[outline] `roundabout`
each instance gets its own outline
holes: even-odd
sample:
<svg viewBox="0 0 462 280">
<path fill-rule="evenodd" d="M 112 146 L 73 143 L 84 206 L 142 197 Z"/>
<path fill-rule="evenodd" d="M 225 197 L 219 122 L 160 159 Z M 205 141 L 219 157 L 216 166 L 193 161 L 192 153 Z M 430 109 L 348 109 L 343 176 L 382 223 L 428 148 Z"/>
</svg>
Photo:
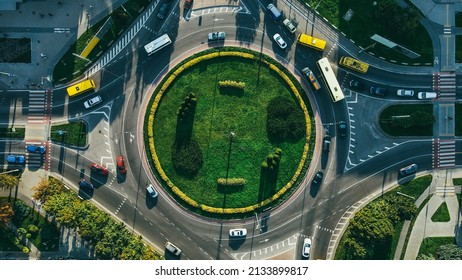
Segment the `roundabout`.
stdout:
<svg viewBox="0 0 462 280">
<path fill-rule="evenodd" d="M 265 55 L 261 60 L 258 53 L 245 49 L 226 47 L 207 50 L 181 62 L 170 71 L 158 85 L 148 106 L 144 129 L 148 135 L 145 145 L 156 174 L 170 192 L 191 210 L 205 215 L 254 213 L 279 204 L 297 187 L 303 177 L 307 156 L 313 151 L 309 144 L 314 135 L 310 113 L 305 104 L 304 93 L 297 81 L 277 62 Z"/>
</svg>

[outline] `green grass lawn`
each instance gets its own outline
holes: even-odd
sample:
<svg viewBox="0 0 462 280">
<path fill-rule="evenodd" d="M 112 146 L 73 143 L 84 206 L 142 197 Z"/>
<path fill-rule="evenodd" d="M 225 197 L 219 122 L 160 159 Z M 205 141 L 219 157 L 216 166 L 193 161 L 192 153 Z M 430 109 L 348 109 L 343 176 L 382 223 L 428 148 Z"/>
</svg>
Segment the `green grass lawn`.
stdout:
<svg viewBox="0 0 462 280">
<path fill-rule="evenodd" d="M 455 26 L 458 27 L 462 27 L 462 12 L 457 12 L 455 15 Z"/>
<path fill-rule="evenodd" d="M 456 244 L 455 239 L 454 237 L 426 237 L 422 242 L 419 251 L 418 255 L 422 254 L 426 255 L 430 255 L 437 259 L 437 250 L 440 246 L 448 244 Z"/>
<path fill-rule="evenodd" d="M 435 212 L 432 216 L 431 219 L 433 222 L 449 222 L 450 220 L 450 215 L 447 206 L 446 202 L 443 202 Z"/>
<path fill-rule="evenodd" d="M 51 130 L 51 135 L 50 139 L 54 142 L 58 142 L 64 144 L 71 145 L 79 147 L 85 147 L 86 145 L 87 127 L 85 122 L 80 121 L 78 122 L 73 122 L 65 124 L 57 125 L 52 125 Z M 59 131 L 62 131 L 62 135 L 59 134 Z"/>
<path fill-rule="evenodd" d="M 291 179 L 299 163 L 304 145 L 304 138 L 292 143 L 285 142 L 277 145 L 268 140 L 266 128 L 266 108 L 270 100 L 278 96 L 292 97 L 289 89 L 280 77 L 263 65 L 260 70 L 259 87 L 256 83 L 259 69 L 257 62 L 232 57 L 234 58 L 221 58 L 203 62 L 183 72 L 164 96 L 157 111 L 154 123 L 155 148 L 163 169 L 172 182 L 193 199 L 209 206 L 231 208 L 251 205 L 259 202 L 259 193 L 263 193 L 267 196 L 277 191 Z M 198 97 L 193 126 L 193 137 L 199 142 L 204 158 L 204 164 L 195 177 L 191 179 L 177 175 L 173 167 L 171 149 L 176 135 L 176 113 L 185 96 L 192 92 Z M 278 146 L 283 150 L 276 185 L 272 190 L 260 189 L 261 172 L 261 162 Z M 247 182 L 244 188 L 224 194 L 217 187 L 216 179 L 226 177 L 229 157 L 229 178 L 244 178 Z M 247 83 L 243 95 L 221 94 L 215 84 L 220 80 L 234 80 Z M 231 130 L 235 133 L 229 154 Z"/>
<path fill-rule="evenodd" d="M 375 34 L 382 36 L 421 55 L 422 56 L 414 60 L 380 44 L 368 50 L 379 56 L 387 59 L 411 64 L 416 63 L 433 63 L 433 51 L 431 39 L 427 31 L 420 23 L 406 32 L 398 28 L 387 18 L 380 17 L 378 10 L 379 5 L 374 6 L 373 3 L 379 1 L 373 0 L 305 0 L 313 9 L 318 5 L 317 11 L 331 23 L 336 26 L 359 46 L 365 48 L 376 42 L 369 38 Z M 404 16 L 403 8 L 397 7 L 393 14 L 396 14 L 401 17 L 403 22 L 408 22 Z M 353 10 L 353 15 L 349 21 L 342 19 L 349 9 Z"/>
<path fill-rule="evenodd" d="M 455 62 L 458 63 L 462 63 L 462 35 L 456 35 L 455 56 Z"/>
<path fill-rule="evenodd" d="M 27 230 L 30 225 L 36 225 L 39 229 L 38 233 L 32 235 L 29 239 L 40 251 L 56 251 L 60 248 L 58 248 L 60 232 L 59 231 L 55 224 L 48 222 L 46 219 L 23 202 L 19 200 L 16 200 L 13 207 L 14 215 L 12 221 L 14 225 L 18 228 L 23 228 Z M 7 198 L 0 198 L 5 200 L 9 198 Z"/>
<path fill-rule="evenodd" d="M 23 139 L 25 136 L 25 128 L 0 128 L 0 138 L 18 138 Z"/>
<path fill-rule="evenodd" d="M 411 196 L 417 199 L 421 196 L 428 187 L 430 184 L 432 180 L 432 175 L 430 175 L 432 174 L 426 175 L 416 178 L 409 182 L 399 186 L 398 188 L 393 191 L 396 191 Z"/>
<path fill-rule="evenodd" d="M 392 136 L 433 136 L 433 125 L 421 126 L 412 126 L 407 128 L 399 127 L 393 127 L 390 123 L 394 116 L 403 116 L 410 115 L 414 112 L 421 111 L 433 114 L 433 104 L 405 104 L 403 105 L 392 105 L 384 109 L 381 113 L 379 119 L 380 125 L 384 132 Z"/>
<path fill-rule="evenodd" d="M 453 185 L 462 185 L 462 178 L 453 178 Z"/>
</svg>

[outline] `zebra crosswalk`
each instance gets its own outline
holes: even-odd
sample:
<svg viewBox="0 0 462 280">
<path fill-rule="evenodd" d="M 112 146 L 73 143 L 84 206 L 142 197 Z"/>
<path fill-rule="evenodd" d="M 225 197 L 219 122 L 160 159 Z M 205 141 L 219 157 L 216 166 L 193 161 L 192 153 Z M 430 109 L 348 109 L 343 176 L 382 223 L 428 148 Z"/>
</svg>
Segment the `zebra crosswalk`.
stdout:
<svg viewBox="0 0 462 280">
<path fill-rule="evenodd" d="M 447 73 L 434 73 L 433 76 L 433 89 L 439 93 L 439 99 L 450 100 L 455 100 L 456 98 L 456 74 L 451 72 Z"/>
<path fill-rule="evenodd" d="M 45 144 L 41 141 L 27 140 L 26 142 L 25 140 L 26 150 L 25 156 L 26 162 L 26 166 L 30 168 L 35 168 L 37 169 L 42 167 L 45 161 L 46 153 L 40 153 L 30 152 L 27 150 L 27 146 L 31 145 L 36 146 L 45 146 Z"/>
<path fill-rule="evenodd" d="M 444 140 L 438 139 L 433 139 L 433 168 L 450 168 L 455 167 L 455 140 L 453 139 Z"/>
<path fill-rule="evenodd" d="M 28 111 L 29 109 L 28 118 L 28 123 L 32 123 L 41 124 L 45 122 L 46 118 L 46 112 L 47 96 L 44 90 L 31 90 L 29 94 L 29 102 Z"/>
</svg>

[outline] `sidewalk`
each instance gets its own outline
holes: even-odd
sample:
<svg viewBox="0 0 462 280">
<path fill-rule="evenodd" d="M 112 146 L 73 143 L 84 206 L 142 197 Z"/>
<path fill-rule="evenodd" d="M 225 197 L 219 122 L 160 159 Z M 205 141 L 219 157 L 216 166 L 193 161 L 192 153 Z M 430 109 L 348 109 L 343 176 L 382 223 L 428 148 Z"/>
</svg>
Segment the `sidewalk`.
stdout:
<svg viewBox="0 0 462 280">
<path fill-rule="evenodd" d="M 30 1 L 19 3 L 17 11 L 0 11 L 0 34 L 9 38 L 31 38 L 31 63 L 0 63 L 0 72 L 11 74 L 16 76 L 0 75 L 0 89 L 30 89 L 35 88 L 34 84 L 47 88 L 52 86 L 47 77 L 52 75 L 54 67 L 57 62 L 67 50 L 86 29 L 97 22 L 111 11 L 115 9 L 128 0 L 97 1 L 91 0 L 63 0 L 59 1 Z"/>
</svg>

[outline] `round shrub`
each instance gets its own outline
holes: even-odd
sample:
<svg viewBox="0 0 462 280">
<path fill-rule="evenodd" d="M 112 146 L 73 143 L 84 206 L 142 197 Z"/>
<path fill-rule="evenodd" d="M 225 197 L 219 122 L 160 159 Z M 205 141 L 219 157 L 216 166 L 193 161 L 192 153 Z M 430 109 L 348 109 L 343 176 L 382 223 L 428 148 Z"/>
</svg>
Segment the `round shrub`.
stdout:
<svg viewBox="0 0 462 280">
<path fill-rule="evenodd" d="M 302 110 L 290 99 L 286 97 L 280 96 L 270 100 L 267 109 L 267 130 L 269 139 L 275 142 L 292 141 L 296 141 L 302 138 L 305 134 L 306 127 L 305 120 Z"/>
<path fill-rule="evenodd" d="M 28 232 L 32 234 L 36 234 L 39 230 L 40 229 L 36 226 L 31 224 L 31 225 L 28 226 Z"/>
<path fill-rule="evenodd" d="M 26 238 L 30 239 L 32 236 L 32 234 L 31 233 L 27 233 L 26 236 Z"/>
<path fill-rule="evenodd" d="M 172 150 L 172 162 L 175 169 L 178 173 L 184 176 L 189 177 L 194 177 L 202 166 L 203 164 L 203 155 L 200 147 L 197 141 L 192 139 L 188 142 L 178 143 L 173 145 Z"/>
<path fill-rule="evenodd" d="M 18 228 L 17 231 L 18 235 L 23 235 L 27 233 L 27 230 L 23 228 Z"/>
<path fill-rule="evenodd" d="M 30 251 L 28 247 L 27 246 L 23 246 L 25 247 L 22 247 L 22 252 L 26 254 L 28 254 Z"/>
</svg>

